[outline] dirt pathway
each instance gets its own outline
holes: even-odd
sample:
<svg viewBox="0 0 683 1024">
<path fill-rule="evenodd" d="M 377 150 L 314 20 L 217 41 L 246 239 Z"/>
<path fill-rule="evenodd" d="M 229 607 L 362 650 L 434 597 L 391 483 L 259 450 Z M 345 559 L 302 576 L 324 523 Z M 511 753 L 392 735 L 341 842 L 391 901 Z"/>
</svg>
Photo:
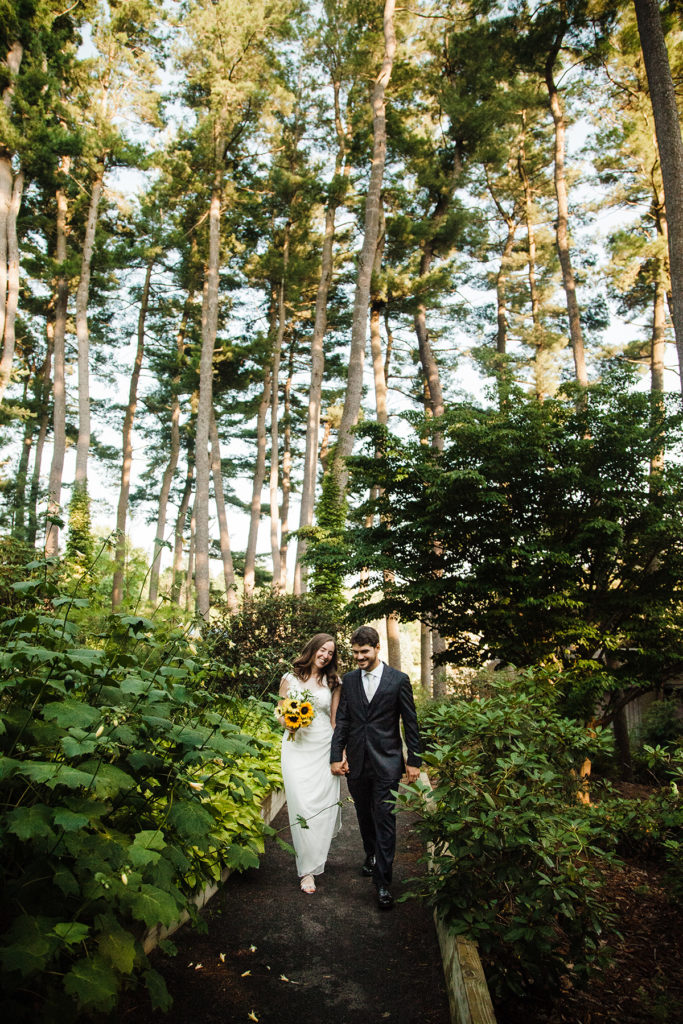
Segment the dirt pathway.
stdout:
<svg viewBox="0 0 683 1024">
<path fill-rule="evenodd" d="M 145 1024 L 159 1019 L 171 1024 L 230 1024 L 249 1021 L 274 1024 L 449 1024 L 448 1004 L 438 945 L 430 911 L 415 900 L 397 904 L 390 912 L 376 909 L 372 882 L 358 874 L 363 855 L 352 803 L 344 802 L 342 831 L 333 843 L 325 874 L 320 878 L 317 892 L 309 897 L 299 891 L 292 857 L 269 841 L 259 869 L 232 876 L 203 912 L 209 932 L 201 936 L 186 926 L 172 937 L 179 950 L 174 958 L 157 951 L 152 955 L 153 966 L 163 974 L 175 1004 L 168 1014 L 152 1013 L 142 994 L 120 1006 L 115 1017 L 122 1024 Z M 405 879 L 425 869 L 418 862 L 421 846 L 411 829 L 411 817 L 403 812 L 398 817 L 398 850 L 394 870 L 394 895 L 400 896 Z M 286 807 L 272 823 L 289 842 Z"/>
</svg>

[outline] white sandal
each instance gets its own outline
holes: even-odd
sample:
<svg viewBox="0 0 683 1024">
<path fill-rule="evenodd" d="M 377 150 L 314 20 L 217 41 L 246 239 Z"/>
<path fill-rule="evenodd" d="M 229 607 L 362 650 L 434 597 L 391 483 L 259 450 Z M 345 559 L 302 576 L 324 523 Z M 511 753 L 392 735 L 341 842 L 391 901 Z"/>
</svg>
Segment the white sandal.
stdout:
<svg viewBox="0 0 683 1024">
<path fill-rule="evenodd" d="M 300 878 L 300 887 L 302 892 L 309 894 L 313 894 L 316 890 L 313 874 L 306 874 Z"/>
</svg>

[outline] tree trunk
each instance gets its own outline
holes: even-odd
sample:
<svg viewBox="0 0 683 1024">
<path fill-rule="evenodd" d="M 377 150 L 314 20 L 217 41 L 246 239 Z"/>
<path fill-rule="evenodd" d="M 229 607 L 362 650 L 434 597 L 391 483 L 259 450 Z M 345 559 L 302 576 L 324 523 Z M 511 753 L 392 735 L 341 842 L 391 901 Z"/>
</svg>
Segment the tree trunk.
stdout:
<svg viewBox="0 0 683 1024">
<path fill-rule="evenodd" d="M 285 277 L 287 269 L 290 229 L 289 221 L 285 228 L 283 248 L 283 274 L 277 292 L 277 330 L 275 334 L 272 355 L 272 375 L 270 437 L 271 441 L 271 455 L 269 485 L 270 511 L 270 541 L 273 570 L 273 591 L 278 592 L 281 586 L 281 572 L 279 530 L 279 502 L 278 498 L 279 478 L 279 379 L 281 356 L 285 327 Z"/>
<path fill-rule="evenodd" d="M 357 422 L 361 403 L 371 278 L 378 237 L 381 192 L 386 156 L 386 106 L 385 93 L 391 77 L 396 46 L 394 23 L 395 0 L 385 0 L 383 21 L 385 50 L 382 67 L 373 87 L 371 102 L 373 114 L 373 154 L 370 178 L 366 199 L 363 243 L 360 255 L 354 300 L 346 395 L 339 429 L 334 467 L 340 496 L 344 499 L 348 478 L 346 459 L 353 447 L 353 429 Z"/>
<path fill-rule="evenodd" d="M 88 305 L 91 269 L 99 207 L 103 187 L 104 165 L 104 157 L 101 155 L 93 182 L 82 252 L 80 276 L 76 296 L 76 329 L 78 352 L 78 398 L 79 426 L 76 450 L 75 486 L 74 490 L 87 491 L 87 469 L 91 432 L 90 409 Z"/>
<path fill-rule="evenodd" d="M 196 432 L 196 492 L 194 514 L 195 524 L 195 584 L 198 615 L 208 621 L 210 606 L 209 571 L 209 431 L 212 412 L 212 390 L 213 356 L 217 330 L 218 310 L 218 285 L 220 254 L 221 179 L 221 172 L 217 170 L 214 181 L 209 214 L 209 258 L 206 274 L 202 315 L 202 343 L 200 361 L 199 395 Z M 217 153 L 221 148 L 217 142 Z"/>
<path fill-rule="evenodd" d="M 214 486 L 214 492 L 219 528 L 220 544 L 226 593 L 226 603 L 230 613 L 235 614 L 238 610 L 238 603 L 234 569 L 231 548 L 222 479 L 222 469 L 219 437 L 214 413 L 212 409 L 210 420 L 211 468 Z"/>
<path fill-rule="evenodd" d="M 554 67 L 567 26 L 563 24 L 545 66 L 545 79 L 555 131 L 554 162 L 554 176 L 557 204 L 557 216 L 556 241 L 566 299 L 569 323 L 569 330 L 574 359 L 575 375 L 578 382 L 585 387 L 588 383 L 582 329 L 569 243 L 568 221 L 569 215 L 568 194 L 565 173 L 565 144 L 566 128 L 564 115 L 553 73 Z"/>
<path fill-rule="evenodd" d="M 13 511 L 12 536 L 21 542 L 26 541 L 26 488 L 29 462 L 34 440 L 35 426 L 35 421 L 33 417 L 28 417 L 25 423 L 20 456 L 15 477 L 12 499 Z M 28 396 L 28 377 L 24 383 L 22 406 L 26 407 Z"/>
<path fill-rule="evenodd" d="M 180 375 L 189 309 L 194 296 L 194 288 L 189 288 L 179 329 L 176 336 L 177 368 L 172 383 L 171 430 L 169 458 L 163 475 L 158 506 L 156 534 L 154 544 L 153 560 L 150 570 L 149 600 L 152 604 L 157 602 L 162 548 L 164 544 L 168 501 L 180 453 L 180 405 L 178 395 Z"/>
<path fill-rule="evenodd" d="M 0 143 L 0 337 L 3 343 L 0 361 L 0 404 L 10 380 L 15 348 L 15 326 L 19 285 L 19 255 L 16 224 L 24 187 L 24 175 L 21 168 L 15 176 L 12 164 L 12 153 Z M 14 79 L 18 75 L 23 55 L 22 43 L 15 41 L 8 51 L 5 61 L 10 83 L 4 88 L 2 99 L 8 118 L 11 112 Z"/>
<path fill-rule="evenodd" d="M 245 554 L 244 577 L 244 593 L 246 599 L 253 595 L 255 584 L 255 573 L 256 551 L 261 514 L 262 491 L 265 479 L 266 457 L 266 422 L 267 412 L 270 405 L 271 377 L 270 365 L 265 371 L 262 395 L 257 414 L 256 432 L 257 450 L 253 481 L 252 495 L 250 513 L 250 523 L 247 544 Z"/>
<path fill-rule="evenodd" d="M 323 344 L 327 323 L 327 302 L 332 279 L 335 220 L 338 202 L 333 191 L 326 208 L 325 223 L 321 260 L 320 278 L 317 291 L 313 331 L 310 354 L 311 366 L 302 487 L 301 492 L 299 530 L 312 526 L 314 509 L 318 458 L 318 442 L 320 425 L 322 386 L 324 371 L 324 349 Z M 335 118 L 338 142 L 333 183 L 338 178 L 344 166 L 344 175 L 348 175 L 349 167 L 344 165 L 346 146 L 345 136 L 343 132 L 339 98 L 340 87 L 338 81 L 333 81 Z M 293 588 L 294 595 L 306 593 L 307 588 L 308 567 L 302 561 L 308 544 L 306 538 L 298 536 Z"/>
<path fill-rule="evenodd" d="M 173 573 L 171 599 L 175 604 L 180 604 L 182 587 L 183 541 L 185 527 L 190 500 L 192 495 L 194 478 L 194 470 L 193 451 L 188 449 L 185 486 L 178 511 L 174 534 Z"/>
<path fill-rule="evenodd" d="M 190 537 L 188 553 L 188 560 L 185 578 L 185 600 L 184 604 L 186 613 L 190 613 L 192 606 L 192 594 L 193 570 L 195 581 L 195 595 L 196 593 L 196 515 L 193 507 L 190 519 Z"/>
<path fill-rule="evenodd" d="M 422 689 L 426 696 L 432 697 L 432 662 L 431 639 L 431 631 L 429 626 L 420 621 L 420 684 Z"/>
<path fill-rule="evenodd" d="M 675 90 L 661 21 L 660 6 L 657 0 L 634 0 L 638 28 L 653 109 L 662 173 L 666 208 L 674 329 L 680 369 L 680 385 L 683 393 L 683 145 Z"/>
<path fill-rule="evenodd" d="M 46 354 L 37 391 L 37 403 L 40 410 L 38 435 L 35 446 L 33 468 L 30 489 L 28 510 L 27 541 L 30 547 L 35 547 L 38 528 L 38 502 L 40 490 L 40 478 L 43 452 L 49 423 L 49 402 L 52 362 L 54 347 L 54 320 L 48 320 L 47 331 L 47 343 Z"/>
<path fill-rule="evenodd" d="M 287 572 L 289 537 L 289 513 L 291 494 L 291 477 L 292 457 L 291 434 L 291 394 L 294 372 L 294 340 L 289 347 L 288 370 L 283 392 L 283 423 L 284 429 L 282 459 L 282 501 L 280 511 L 280 590 L 285 593 L 287 585 Z"/>
<path fill-rule="evenodd" d="M 152 270 L 154 265 L 154 256 L 148 260 L 142 295 L 137 328 L 137 347 L 130 382 L 128 403 L 125 414 L 122 432 L 122 462 L 120 491 L 117 510 L 116 528 L 117 534 L 112 593 L 112 610 L 115 611 L 121 604 L 123 597 L 124 569 L 126 550 L 126 526 L 133 452 L 132 441 L 133 426 L 137 403 L 137 393 L 144 352 L 145 332 L 145 324 L 149 303 Z"/>
<path fill-rule="evenodd" d="M 15 330 L 19 288 L 19 251 L 16 226 L 23 191 L 24 177 L 22 170 L 12 179 L 11 164 L 0 157 L 0 208 L 5 208 L 0 219 L 0 231 L 4 221 L 4 227 L 6 238 L 6 256 L 4 261 L 0 252 L 0 261 L 4 262 L 6 267 L 6 291 L 0 291 L 0 303 L 3 307 L 3 347 L 0 362 L 0 401 L 1 403 L 10 380 L 14 356 L 16 336 Z"/>
<path fill-rule="evenodd" d="M 377 422 L 386 428 L 388 421 L 387 396 L 388 362 L 383 355 L 380 328 L 380 318 L 385 303 L 379 294 L 373 294 L 371 302 L 370 325 L 371 354 L 373 369 Z M 389 665 L 397 670 L 401 670 L 401 651 L 398 619 L 394 613 L 385 617 L 387 644 L 387 658 Z M 375 280 L 379 276 L 384 248 L 385 232 L 383 205 L 380 203 L 380 226 L 373 273 Z M 389 570 L 384 570 L 384 585 L 385 593 L 390 590 L 395 578 L 394 573 Z"/>
<path fill-rule="evenodd" d="M 52 557 L 58 553 L 59 531 L 59 518 L 61 511 L 61 492 L 66 443 L 65 341 L 69 291 L 65 265 L 67 252 L 66 239 L 67 215 L 67 202 L 63 187 L 56 190 L 56 252 L 57 276 L 54 307 L 54 362 L 53 385 L 53 447 L 48 494 L 48 509 L 45 544 L 45 554 Z M 62 176 L 66 176 L 70 170 L 70 156 L 61 159 Z"/>
</svg>

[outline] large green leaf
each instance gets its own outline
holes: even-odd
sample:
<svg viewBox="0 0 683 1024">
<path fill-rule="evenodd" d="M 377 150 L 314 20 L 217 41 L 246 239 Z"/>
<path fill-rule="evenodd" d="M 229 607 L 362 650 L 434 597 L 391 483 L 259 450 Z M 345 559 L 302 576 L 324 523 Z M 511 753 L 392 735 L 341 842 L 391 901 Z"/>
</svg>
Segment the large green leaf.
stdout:
<svg viewBox="0 0 683 1024">
<path fill-rule="evenodd" d="M 70 699 L 71 700 L 49 702 L 43 707 L 42 716 L 46 720 L 55 722 L 64 728 L 77 727 L 86 729 L 101 721 L 101 711 L 81 701 Z"/>
<path fill-rule="evenodd" d="M 25 915 L 14 921 L 3 937 L 5 943 L 0 949 L 0 961 L 6 971 L 16 971 L 25 977 L 42 970 L 59 946 L 59 940 L 52 932 L 52 921 L 48 918 Z"/>
<path fill-rule="evenodd" d="M 79 922 L 70 921 L 56 923 L 53 929 L 54 932 L 62 942 L 69 946 L 75 945 L 84 941 L 88 936 L 90 932 L 90 926 Z"/>
<path fill-rule="evenodd" d="M 46 784 L 49 788 L 53 789 L 58 785 L 73 789 L 83 786 L 88 787 L 92 780 L 92 774 L 86 771 L 73 768 L 61 762 L 24 762 L 16 773 L 21 774 L 33 781 Z"/>
<path fill-rule="evenodd" d="M 30 840 L 41 836 L 51 838 L 55 836 L 51 826 L 51 809 L 42 803 L 27 807 L 21 806 L 9 811 L 6 816 L 6 826 L 8 831 L 24 841 Z"/>
<path fill-rule="evenodd" d="M 116 1002 L 117 992 L 117 976 L 110 964 L 100 954 L 96 954 L 78 960 L 64 978 L 64 987 L 66 992 L 75 998 L 82 1008 L 104 1011 L 109 1011 L 113 1009 Z"/>
<path fill-rule="evenodd" d="M 168 815 L 168 821 L 181 835 L 194 838 L 206 836 L 214 824 L 214 819 L 208 811 L 204 809 L 198 801 L 180 800 L 173 804 Z"/>
<path fill-rule="evenodd" d="M 122 791 L 126 791 L 135 788 L 137 784 L 133 778 L 115 765 L 93 761 L 84 762 L 82 767 L 90 772 L 89 781 L 98 797 L 109 797 L 117 795 Z"/>
<path fill-rule="evenodd" d="M 131 904 L 132 912 L 136 918 L 143 921 L 149 928 L 159 923 L 167 926 L 173 923 L 178 917 L 180 913 L 180 908 L 174 898 L 168 892 L 146 883 L 141 886 L 139 891 L 133 894 Z"/>
<path fill-rule="evenodd" d="M 88 824 L 91 819 L 85 814 L 77 813 L 64 807 L 58 807 L 53 812 L 53 820 L 55 825 L 61 828 L 65 831 L 76 831 L 82 828 Z"/>
<path fill-rule="evenodd" d="M 156 970 L 150 969 L 144 973 L 145 984 L 149 993 L 151 1004 L 153 1009 L 159 1009 L 166 1013 L 172 1005 L 172 999 L 168 992 L 164 978 Z"/>
<path fill-rule="evenodd" d="M 100 934 L 97 940 L 100 954 L 119 971 L 127 974 L 132 972 L 136 953 L 134 936 L 116 923 L 111 922 L 106 931 Z"/>
</svg>

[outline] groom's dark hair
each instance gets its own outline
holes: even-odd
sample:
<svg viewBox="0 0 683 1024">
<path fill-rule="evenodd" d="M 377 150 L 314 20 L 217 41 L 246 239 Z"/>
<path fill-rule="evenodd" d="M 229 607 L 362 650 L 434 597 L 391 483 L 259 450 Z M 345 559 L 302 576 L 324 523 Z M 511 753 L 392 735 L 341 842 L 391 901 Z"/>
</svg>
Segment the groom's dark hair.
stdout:
<svg viewBox="0 0 683 1024">
<path fill-rule="evenodd" d="M 351 637 L 351 644 L 360 646 L 369 645 L 376 648 L 380 642 L 378 631 L 371 626 L 364 625 L 355 630 Z"/>
</svg>

